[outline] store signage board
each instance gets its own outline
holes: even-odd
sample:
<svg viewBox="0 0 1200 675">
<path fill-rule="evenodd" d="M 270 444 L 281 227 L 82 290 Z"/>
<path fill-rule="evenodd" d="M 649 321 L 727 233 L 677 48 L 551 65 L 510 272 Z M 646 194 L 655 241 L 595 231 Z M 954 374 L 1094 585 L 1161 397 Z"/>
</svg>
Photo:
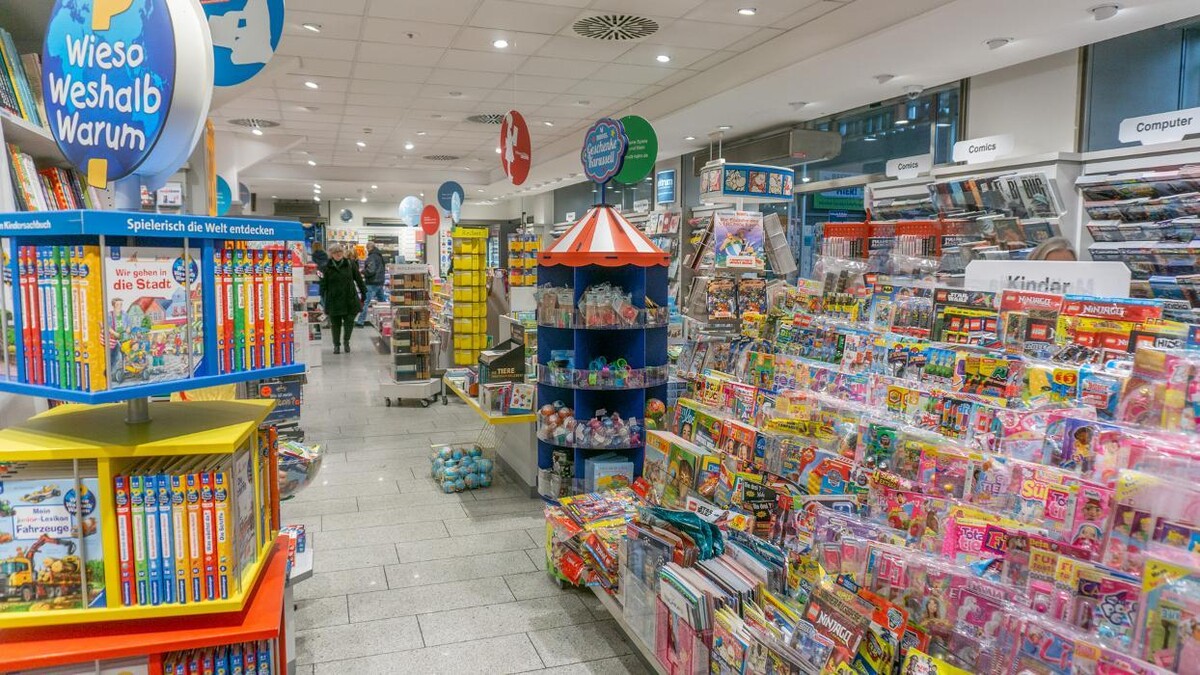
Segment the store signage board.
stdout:
<svg viewBox="0 0 1200 675">
<path fill-rule="evenodd" d="M 1011 133 L 966 140 L 955 143 L 952 157 L 953 161 L 974 164 L 993 161 L 1011 155 L 1015 147 L 1015 138 Z"/>
<path fill-rule="evenodd" d="M 1200 134 L 1200 108 L 1191 108 L 1171 112 L 1123 119 L 1119 128 L 1119 140 L 1123 143 L 1137 143 L 1148 145 L 1182 141 L 1186 136 Z"/>
<path fill-rule="evenodd" d="M 739 200 L 752 203 L 786 202 L 793 199 L 794 171 L 787 168 L 753 164 L 739 164 L 727 163 L 717 160 L 706 165 L 701 172 L 700 200 L 704 202 L 717 203 L 733 203 Z"/>
<path fill-rule="evenodd" d="M 528 176 L 531 165 L 531 140 L 528 127 L 523 117 L 518 111 L 512 110 L 507 114 L 502 122 L 500 139 L 501 157 L 501 166 L 509 180 L 515 185 L 522 185 Z"/>
<path fill-rule="evenodd" d="M 576 212 L 567 212 L 565 215 L 565 221 L 570 222 L 575 221 L 576 217 Z"/>
<path fill-rule="evenodd" d="M 922 174 L 928 174 L 932 167 L 933 163 L 932 155 L 928 154 L 919 155 L 889 160 L 885 167 L 885 175 L 891 178 L 902 179 L 916 178 Z"/>
<path fill-rule="evenodd" d="M 420 216 L 420 227 L 425 234 L 431 236 L 437 233 L 440 227 L 441 218 L 441 214 L 437 207 L 433 205 L 426 205 L 423 209 Z"/>
<path fill-rule="evenodd" d="M 339 219 L 344 223 L 349 223 L 353 218 L 353 214 L 352 210 L 343 208 L 339 213 Z"/>
<path fill-rule="evenodd" d="M 201 3 L 207 17 L 213 43 L 214 65 L 214 85 L 220 87 L 232 87 L 247 81 L 256 76 L 273 56 L 282 36 L 285 14 L 284 0 L 205 0 Z"/>
<path fill-rule="evenodd" d="M 222 218 L 176 214 L 139 213 L 115 211 L 55 211 L 51 212 L 27 212 L 11 213 L 0 216 L 0 236 L 66 236 L 71 235 L 148 236 L 211 239 L 224 239 L 232 236 L 241 239 L 267 241 L 302 241 L 305 235 L 300 222 L 250 219 L 238 217 Z"/>
<path fill-rule="evenodd" d="M 216 194 L 217 200 L 217 216 L 224 216 L 229 212 L 232 202 L 232 192 L 231 187 L 224 177 L 217 176 L 216 182 L 217 186 Z"/>
<path fill-rule="evenodd" d="M 605 183 L 614 178 L 620 171 L 628 145 L 628 139 L 620 122 L 611 118 L 600 118 L 588 129 L 581 152 L 581 161 L 586 176 L 594 183 Z"/>
<path fill-rule="evenodd" d="M 650 199 L 645 199 L 635 200 L 633 204 L 633 213 L 638 214 L 642 214 L 649 213 L 650 209 Z"/>
<path fill-rule="evenodd" d="M 656 204 L 673 204 L 676 200 L 676 171 L 672 169 L 658 172 L 656 176 L 655 184 L 656 188 Z"/>
<path fill-rule="evenodd" d="M 615 177 L 617 182 L 629 185 L 638 183 L 650 175 L 657 160 L 658 148 L 657 136 L 651 124 L 642 117 L 632 115 L 623 117 L 620 121 L 628 142 L 621 168 Z"/>
<path fill-rule="evenodd" d="M 1123 263 L 1117 262 L 1071 261 L 1019 261 L 975 260 L 967 265 L 964 285 L 966 289 L 996 291 L 1008 289 L 1067 294 L 1077 294 L 1116 297 L 1129 297 L 1131 277 L 1130 269 Z"/>
<path fill-rule="evenodd" d="M 80 3 L 75 0 L 57 0 L 51 13 L 42 53 L 42 86 L 50 133 L 69 162 L 85 174 L 90 185 L 103 188 L 113 181 L 137 174 L 153 189 L 161 186 L 186 161 L 204 128 L 212 93 L 211 86 L 199 85 L 176 87 L 176 83 L 205 83 L 214 81 L 211 36 L 195 0 L 123 0 L 119 2 Z M 105 93 L 88 87 L 103 82 Z"/>
<path fill-rule="evenodd" d="M 465 196 L 465 191 L 461 185 L 454 181 L 447 181 L 440 185 L 437 192 L 437 199 L 438 205 L 445 211 L 450 213 L 453 209 L 453 197 L 457 195 L 460 206 L 462 201 Z"/>
<path fill-rule="evenodd" d="M 421 199 L 412 195 L 403 198 L 398 209 L 400 220 L 410 226 L 418 226 L 420 221 L 422 210 L 424 205 Z"/>
</svg>

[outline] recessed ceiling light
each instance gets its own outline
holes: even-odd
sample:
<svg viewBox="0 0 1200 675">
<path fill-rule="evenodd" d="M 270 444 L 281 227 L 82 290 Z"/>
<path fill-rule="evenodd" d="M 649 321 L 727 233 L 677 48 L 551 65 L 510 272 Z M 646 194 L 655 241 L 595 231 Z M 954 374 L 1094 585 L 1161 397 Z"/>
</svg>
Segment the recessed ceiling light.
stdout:
<svg viewBox="0 0 1200 675">
<path fill-rule="evenodd" d="M 1121 8 L 1120 4 L 1112 3 L 1106 3 L 1089 9 L 1096 21 L 1101 21 L 1109 19 L 1117 15 Z"/>
<path fill-rule="evenodd" d="M 312 81 L 307 81 L 303 84 L 308 88 L 313 89 L 319 89 L 319 85 L 316 82 Z"/>
<path fill-rule="evenodd" d="M 376 190 L 378 189 L 378 185 L 374 184 L 370 186 L 372 190 Z"/>
<path fill-rule="evenodd" d="M 261 136 L 265 133 L 259 128 L 253 128 L 252 130 L 251 128 L 251 133 L 256 136 Z"/>
<path fill-rule="evenodd" d="M 306 161 L 309 166 L 316 166 L 316 162 L 315 161 L 310 159 L 310 160 Z"/>
<path fill-rule="evenodd" d="M 420 131 L 416 132 L 417 137 L 418 136 L 423 136 L 427 135 L 427 132 L 423 131 Z"/>
<path fill-rule="evenodd" d="M 754 16 L 757 12 L 756 8 L 749 7 L 745 7 L 737 10 L 737 14 L 744 16 Z"/>
<path fill-rule="evenodd" d="M 320 202 L 320 197 L 318 196 L 314 196 L 313 199 L 313 201 L 318 202 Z"/>
<path fill-rule="evenodd" d="M 947 128 L 951 126 L 951 123 L 947 122 L 939 122 L 935 125 L 940 128 Z"/>
<path fill-rule="evenodd" d="M 314 112 L 320 109 L 315 106 L 304 105 L 300 105 L 295 107 L 296 109 L 303 112 Z"/>
<path fill-rule="evenodd" d="M 878 84 L 882 85 L 887 83 L 894 79 L 896 75 L 888 74 L 881 74 L 874 76 Z"/>
<path fill-rule="evenodd" d="M 356 146 L 360 148 L 364 148 L 366 147 L 366 143 L 365 142 L 360 140 L 356 142 Z"/>
<path fill-rule="evenodd" d="M 316 189 L 321 189 L 322 186 L 320 184 L 316 183 L 314 183 L 313 186 Z"/>
<path fill-rule="evenodd" d="M 476 188 L 475 191 L 478 192 L 483 192 L 483 188 Z"/>
<path fill-rule="evenodd" d="M 495 153 L 497 154 L 501 154 L 502 152 L 501 146 L 500 148 L 498 145 L 495 149 Z"/>
<path fill-rule="evenodd" d="M 362 196 L 360 200 L 361 203 L 365 203 L 368 201 L 366 196 Z"/>
<path fill-rule="evenodd" d="M 996 50 L 1009 44 L 1014 40 L 1011 38 L 1003 37 L 1001 38 L 995 38 L 987 40 L 985 44 L 990 50 Z"/>
<path fill-rule="evenodd" d="M 443 115 L 435 113 L 430 116 L 432 120 L 433 119 L 439 119 L 443 118 Z"/>
<path fill-rule="evenodd" d="M 404 149 L 407 150 L 412 150 L 416 147 L 415 146 L 412 142 L 406 142 L 404 145 Z"/>
<path fill-rule="evenodd" d="M 732 129 L 732 126 L 728 125 L 721 125 L 716 128 L 720 131 L 727 131 Z"/>
<path fill-rule="evenodd" d="M 686 142 L 687 141 L 691 141 L 696 140 L 696 137 L 694 136 L 689 136 L 691 135 L 685 137 Z"/>
<path fill-rule="evenodd" d="M 656 56 L 656 60 L 661 63 L 667 63 L 671 61 L 671 56 L 664 54 L 660 54 Z"/>
<path fill-rule="evenodd" d="M 456 91 L 449 91 L 448 94 L 451 97 L 456 97 L 454 98 L 460 97 L 464 94 L 460 91 L 454 90 Z"/>
<path fill-rule="evenodd" d="M 425 195 L 425 193 L 421 192 L 420 191 L 419 196 L 423 198 Z"/>
<path fill-rule="evenodd" d="M 548 127 L 553 127 L 554 125 L 555 124 L 551 121 L 544 121 L 543 124 Z"/>
<path fill-rule="evenodd" d="M 494 48 L 501 49 L 505 49 L 509 47 L 509 42 L 504 39 L 498 39 L 492 42 Z"/>
<path fill-rule="evenodd" d="M 584 99 L 580 99 L 575 102 L 575 105 L 580 106 L 586 106 L 590 104 L 590 100 Z"/>
<path fill-rule="evenodd" d="M 271 195 L 271 198 L 273 199 L 277 199 L 279 198 L 275 195 Z"/>
<path fill-rule="evenodd" d="M 305 23 L 301 26 L 307 30 L 316 33 L 320 33 L 322 29 L 322 25 L 315 23 Z"/>
<path fill-rule="evenodd" d="M 806 183 L 811 182 L 812 178 L 808 176 L 805 176 L 801 178 L 801 182 Z"/>
</svg>

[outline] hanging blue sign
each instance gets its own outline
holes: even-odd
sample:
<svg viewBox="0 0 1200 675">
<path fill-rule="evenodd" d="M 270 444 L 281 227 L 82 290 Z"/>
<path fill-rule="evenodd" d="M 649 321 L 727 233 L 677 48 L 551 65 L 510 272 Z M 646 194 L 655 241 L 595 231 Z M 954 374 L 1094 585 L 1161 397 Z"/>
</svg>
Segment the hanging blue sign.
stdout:
<svg viewBox="0 0 1200 675">
<path fill-rule="evenodd" d="M 399 206 L 399 215 L 401 220 L 407 225 L 415 227 L 419 225 L 421 212 L 424 206 L 422 200 L 414 195 L 404 197 Z"/>
<path fill-rule="evenodd" d="M 239 192 L 239 201 L 243 206 L 243 210 L 249 209 L 251 205 L 251 193 L 248 187 L 243 183 L 239 182 L 238 186 Z"/>
<path fill-rule="evenodd" d="M 72 164 L 85 170 L 91 183 L 117 180 L 134 173 L 150 154 L 166 127 L 174 93 L 177 55 L 174 30 L 167 0 L 133 0 L 123 3 L 98 3 L 57 0 L 48 26 L 43 51 L 43 89 L 49 129 L 66 157 Z"/>
<path fill-rule="evenodd" d="M 437 201 L 440 207 L 445 211 L 450 212 L 453 210 L 452 205 L 452 196 L 458 195 L 460 206 L 462 200 L 465 196 L 465 192 L 462 186 L 454 181 L 446 181 L 438 188 L 437 197 Z"/>
<path fill-rule="evenodd" d="M 628 140 L 620 121 L 610 118 L 601 118 L 590 127 L 586 134 L 581 156 L 581 160 L 585 175 L 595 183 L 604 183 L 610 180 L 620 171 L 628 145 Z"/>
<path fill-rule="evenodd" d="M 230 209 L 232 201 L 232 191 L 228 182 L 222 176 L 217 176 L 216 182 L 217 186 L 216 191 L 216 201 L 217 215 L 222 216 L 226 215 Z"/>
<path fill-rule="evenodd" d="M 283 31 L 285 11 L 284 0 L 207 0 L 201 3 L 207 17 L 212 37 L 214 61 L 214 82 L 216 86 L 225 87 L 238 85 L 254 77 L 272 57 L 279 44 Z"/>
<path fill-rule="evenodd" d="M 673 204 L 676 200 L 676 171 L 672 169 L 657 172 L 655 181 L 656 191 L 656 204 Z"/>
<path fill-rule="evenodd" d="M 456 224 L 461 220 L 461 214 L 463 202 L 463 196 L 458 193 L 452 194 L 450 213 L 452 222 Z"/>
</svg>

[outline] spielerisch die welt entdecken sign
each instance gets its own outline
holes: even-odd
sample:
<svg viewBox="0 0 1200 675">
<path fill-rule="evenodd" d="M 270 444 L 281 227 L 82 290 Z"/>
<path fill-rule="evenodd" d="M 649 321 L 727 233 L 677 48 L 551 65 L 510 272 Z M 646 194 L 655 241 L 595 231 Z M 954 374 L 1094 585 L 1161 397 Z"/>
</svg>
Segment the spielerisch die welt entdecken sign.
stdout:
<svg viewBox="0 0 1200 675">
<path fill-rule="evenodd" d="M 621 169 L 628 143 L 625 133 L 619 121 L 609 118 L 600 118 L 587 131 L 581 154 L 581 161 L 586 176 L 595 183 L 604 183 L 612 179 Z"/>
<path fill-rule="evenodd" d="M 211 97 L 212 62 L 211 39 L 198 4 L 193 0 L 57 0 L 51 13 L 43 49 L 43 95 L 51 134 L 68 160 L 86 174 L 90 183 L 99 187 L 136 173 L 153 181 L 164 180 L 181 165 L 198 139 Z M 180 91 L 176 82 L 194 83 Z"/>
</svg>

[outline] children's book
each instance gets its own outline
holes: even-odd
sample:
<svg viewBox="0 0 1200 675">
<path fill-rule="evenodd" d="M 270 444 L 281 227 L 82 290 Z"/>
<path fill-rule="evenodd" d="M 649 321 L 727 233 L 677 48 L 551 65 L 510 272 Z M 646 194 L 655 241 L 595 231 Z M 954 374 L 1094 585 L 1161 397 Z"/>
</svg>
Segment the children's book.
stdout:
<svg viewBox="0 0 1200 675">
<path fill-rule="evenodd" d="M 104 273 L 108 302 L 106 322 L 109 330 L 109 382 L 112 387 L 128 386 L 194 377 L 202 357 L 201 283 L 197 261 L 190 259 L 185 261 L 182 249 L 158 247 L 110 247 Z"/>
<path fill-rule="evenodd" d="M 715 213 L 713 217 L 713 231 L 714 261 L 717 268 L 741 268 L 762 269 L 765 264 L 765 251 L 763 241 L 763 214 L 757 212 L 725 211 Z"/>
</svg>

